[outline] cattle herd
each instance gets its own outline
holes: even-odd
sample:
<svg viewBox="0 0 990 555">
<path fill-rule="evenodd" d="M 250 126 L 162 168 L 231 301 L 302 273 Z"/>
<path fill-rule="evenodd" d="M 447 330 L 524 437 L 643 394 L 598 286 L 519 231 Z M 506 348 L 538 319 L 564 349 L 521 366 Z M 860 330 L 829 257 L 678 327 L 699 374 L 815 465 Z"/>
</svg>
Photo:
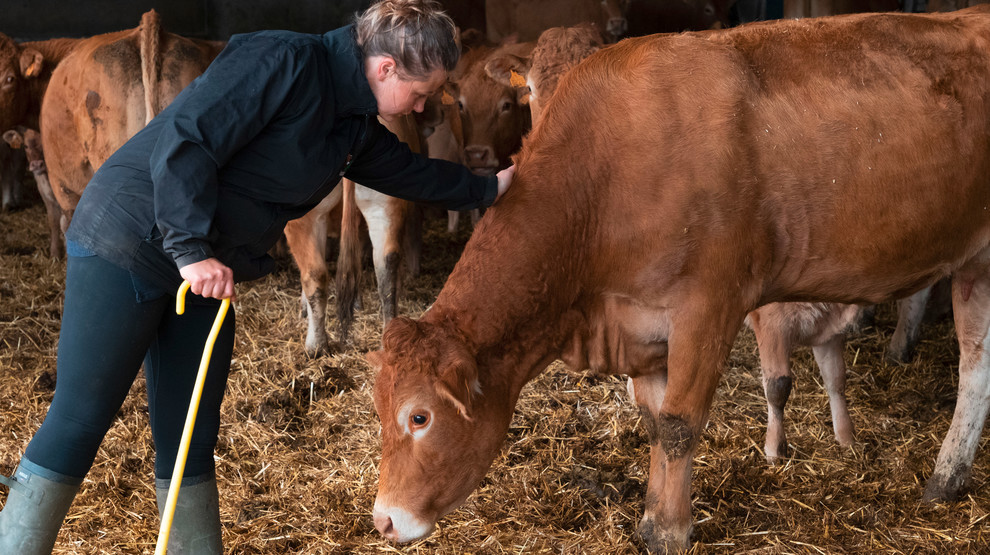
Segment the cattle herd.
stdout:
<svg viewBox="0 0 990 555">
<path fill-rule="evenodd" d="M 526 400 L 548 367 L 623 377 L 645 435 L 642 488 L 636 494 L 636 535 L 625 540 L 656 554 L 691 550 L 701 507 L 721 506 L 693 489 L 700 454 L 720 456 L 704 444 L 718 407 L 713 404 L 741 329 L 753 331 L 762 373 L 766 463 L 780 469 L 796 460 L 785 433 L 784 410 L 794 388 L 793 349 L 811 346 L 826 391 L 835 441 L 852 457 L 859 439 L 845 395 L 850 348 L 880 303 L 898 301 L 896 330 L 885 350 L 891 365 L 910 361 L 924 312 L 952 311 L 958 345 L 958 387 L 950 424 L 934 440 L 941 450 L 912 454 L 928 464 L 912 485 L 917 503 L 958 502 L 981 484 L 980 441 L 990 402 L 990 95 L 990 10 L 977 6 L 940 14 L 875 13 L 898 5 L 785 4 L 785 14 L 837 16 L 734 24 L 723 1 L 685 2 L 674 11 L 643 0 L 486 2 L 487 29 L 461 29 L 461 63 L 423 111 L 387 125 L 416 152 L 465 164 L 478 174 L 491 174 L 516 163 L 516 180 L 507 195 L 478 220 L 464 249 L 415 319 L 402 312 L 403 282 L 413 283 L 436 247 L 423 240 L 424 220 L 436 216 L 430 208 L 388 197 L 346 179 L 312 212 L 288 225 L 284 235 L 300 281 L 285 286 L 300 290 L 306 337 L 290 342 L 302 361 L 347 360 L 346 373 L 373 372 L 373 409 L 378 415 L 377 458 L 376 497 L 354 511 L 355 534 L 376 530 L 389 541 L 405 543 L 428 538 L 447 515 L 467 502 L 498 464 L 518 411 L 542 409 Z M 96 168 L 206 68 L 225 43 L 182 37 L 163 30 L 158 14 L 150 10 L 134 29 L 85 38 L 19 42 L 0 33 L 0 181 L 5 219 L 22 207 L 26 178 L 35 183 L 47 217 L 47 243 L 39 246 L 56 265 L 65 253 L 62 237 L 80 195 Z M 371 343 L 352 337 L 361 294 L 364 233 L 370 240 L 380 311 Z M 26 316 L 1 310 L 0 326 Z M 329 304 L 336 309 L 333 334 L 326 333 Z M 323 460 L 324 473 L 351 461 Z M 721 508 L 704 520 L 729 518 Z M 448 235 L 460 229 L 452 212 Z"/>
</svg>

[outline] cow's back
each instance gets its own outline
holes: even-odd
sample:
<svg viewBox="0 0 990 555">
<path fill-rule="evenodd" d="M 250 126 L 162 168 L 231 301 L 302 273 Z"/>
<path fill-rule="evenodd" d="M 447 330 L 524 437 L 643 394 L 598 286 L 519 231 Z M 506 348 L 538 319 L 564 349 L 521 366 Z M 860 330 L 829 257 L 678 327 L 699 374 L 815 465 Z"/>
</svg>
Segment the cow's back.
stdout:
<svg viewBox="0 0 990 555">
<path fill-rule="evenodd" d="M 557 173 L 558 199 L 575 198 L 575 214 L 590 200 L 572 192 L 590 187 L 597 214 L 608 214 L 614 221 L 633 222 L 628 233 L 613 227 L 599 233 L 589 251 L 601 253 L 602 280 L 616 280 L 606 270 L 639 260 L 652 265 L 632 271 L 615 286 L 633 288 L 647 279 L 660 290 L 677 276 L 701 270 L 689 266 L 707 248 L 714 264 L 738 265 L 723 271 L 755 276 L 744 293 L 751 303 L 818 298 L 847 302 L 872 302 L 909 293 L 958 267 L 990 241 L 984 207 L 990 205 L 987 79 L 990 69 L 990 17 L 975 9 L 941 17 L 867 15 L 750 25 L 728 31 L 630 39 L 592 56 L 565 77 L 519 157 L 520 175 L 528 158 L 541 158 L 540 170 Z M 563 160 L 591 158 L 592 175 L 576 175 Z"/>
</svg>

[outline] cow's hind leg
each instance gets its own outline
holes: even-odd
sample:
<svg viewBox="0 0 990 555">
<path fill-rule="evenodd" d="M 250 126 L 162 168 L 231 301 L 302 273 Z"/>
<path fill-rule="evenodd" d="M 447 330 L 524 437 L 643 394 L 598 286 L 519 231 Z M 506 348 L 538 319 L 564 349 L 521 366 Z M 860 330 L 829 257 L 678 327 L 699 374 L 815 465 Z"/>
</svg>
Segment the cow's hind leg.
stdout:
<svg viewBox="0 0 990 555">
<path fill-rule="evenodd" d="M 768 418 L 765 445 L 765 455 L 769 463 L 773 463 L 787 457 L 787 444 L 784 420 L 784 410 L 793 386 L 793 376 L 790 365 L 790 356 L 792 348 L 789 331 L 780 325 L 783 312 L 777 309 L 783 305 L 771 304 L 750 313 L 748 321 L 753 330 L 757 341 L 761 367 L 763 385 L 767 403 Z"/>
<path fill-rule="evenodd" d="M 990 338 L 988 334 L 990 319 L 990 265 L 985 259 L 979 263 L 970 263 L 954 275 L 952 285 L 952 296 L 955 325 L 960 351 L 958 394 L 952 422 L 940 450 L 933 475 L 929 478 L 924 495 L 926 501 L 955 500 L 970 478 L 972 464 L 990 405 Z"/>
<path fill-rule="evenodd" d="M 812 347 L 814 356 L 819 368 L 828 396 L 836 441 L 841 445 L 848 447 L 853 445 L 855 441 L 853 425 L 849 413 L 845 394 L 846 376 L 846 368 L 843 355 L 845 340 L 844 334 L 836 334 L 824 343 Z"/>
<path fill-rule="evenodd" d="M 410 203 L 372 190 L 358 185 L 355 191 L 357 204 L 367 223 L 373 249 L 373 259 L 381 306 L 381 312 L 384 325 L 397 315 L 399 280 L 399 270 L 405 231 L 405 220 Z"/>
<path fill-rule="evenodd" d="M 338 187 L 316 207 L 301 218 L 288 222 L 285 228 L 285 235 L 291 254 L 299 269 L 303 300 L 307 317 L 307 329 L 305 343 L 305 351 L 308 355 L 315 356 L 329 351 L 329 343 L 325 329 L 326 311 L 328 300 L 328 272 L 325 258 L 328 232 L 328 213 L 341 199 Z"/>
<path fill-rule="evenodd" d="M 928 301 L 931 295 L 931 287 L 927 287 L 912 295 L 898 301 L 898 322 L 886 354 L 886 359 L 892 362 L 905 363 L 911 359 L 920 334 L 920 328 Z"/>
</svg>

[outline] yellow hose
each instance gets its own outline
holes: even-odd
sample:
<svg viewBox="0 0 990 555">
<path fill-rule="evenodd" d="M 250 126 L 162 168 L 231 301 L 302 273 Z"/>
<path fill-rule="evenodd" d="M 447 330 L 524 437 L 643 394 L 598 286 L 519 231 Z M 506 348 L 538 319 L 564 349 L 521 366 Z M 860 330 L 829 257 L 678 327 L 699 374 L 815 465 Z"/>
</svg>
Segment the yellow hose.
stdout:
<svg viewBox="0 0 990 555">
<path fill-rule="evenodd" d="M 214 344 L 230 305 L 230 299 L 223 299 L 216 318 L 206 343 L 197 376 L 184 427 L 162 518 L 155 555 L 162 555 L 166 553 L 170 530 L 174 515 L 188 451 L 208 368 Z M 178 291 L 176 299 L 176 314 L 183 315 L 185 307 L 185 295 L 191 284 L 187 281 L 183 281 Z"/>
</svg>

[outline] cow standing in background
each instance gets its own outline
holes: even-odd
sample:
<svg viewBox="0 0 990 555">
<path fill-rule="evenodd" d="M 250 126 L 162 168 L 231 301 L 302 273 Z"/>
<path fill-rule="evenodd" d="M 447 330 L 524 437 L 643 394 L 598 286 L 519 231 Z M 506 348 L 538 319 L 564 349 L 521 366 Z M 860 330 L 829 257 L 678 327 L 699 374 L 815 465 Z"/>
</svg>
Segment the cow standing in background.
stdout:
<svg viewBox="0 0 990 555">
<path fill-rule="evenodd" d="M 329 352 L 330 344 L 326 329 L 326 315 L 329 298 L 329 277 L 326 258 L 329 229 L 336 223 L 329 219 L 334 208 L 341 206 L 340 243 L 336 277 L 338 340 L 346 343 L 353 322 L 355 302 L 359 300 L 362 255 L 361 218 L 366 222 L 372 246 L 372 256 L 384 325 L 397 315 L 400 283 L 400 263 L 418 267 L 418 251 L 410 247 L 408 220 L 415 207 L 413 203 L 383 194 L 344 178 L 341 183 L 315 208 L 301 218 L 287 222 L 285 233 L 292 255 L 300 271 L 303 303 L 307 322 L 305 350 L 308 355 L 315 356 Z M 412 115 L 390 121 L 381 120 L 386 127 L 415 152 L 422 152 L 420 130 Z"/>
<path fill-rule="evenodd" d="M 60 255 L 63 250 L 61 234 L 67 227 L 79 195 L 98 166 L 118 147 L 175 96 L 182 87 L 202 72 L 223 46 L 221 42 L 187 39 L 161 31 L 159 15 L 152 10 L 144 14 L 141 24 L 135 29 L 80 39 L 61 38 L 21 43 L 0 35 L 0 107 L 0 132 L 20 126 L 41 131 L 52 190 L 60 208 L 60 213 L 47 206 L 49 221 L 60 221 L 60 225 L 49 229 Z M 6 164 L 0 170 L 5 176 L 21 173 Z M 43 115 L 42 104 L 49 105 Z"/>
<path fill-rule="evenodd" d="M 52 188 L 64 214 L 62 232 L 66 229 L 79 198 L 95 171 L 117 149 L 174 99 L 183 88 L 202 73 L 225 45 L 221 42 L 190 39 L 162 31 L 159 14 L 152 10 L 143 14 L 141 24 L 135 29 L 99 35 L 78 42 L 54 69 L 42 105 L 40 126 Z"/>
<path fill-rule="evenodd" d="M 869 14 L 749 25 L 717 33 L 669 35 L 630 39 L 594 54 L 565 77 L 517 158 L 513 187 L 481 222 L 435 303 L 418 321 L 397 317 L 384 332 L 384 351 L 368 354 L 378 368 L 373 397 L 383 426 L 380 486 L 375 505 L 375 526 L 390 539 L 408 541 L 428 536 L 438 518 L 459 506 L 479 483 L 502 445 L 520 389 L 557 357 L 573 368 L 632 376 L 651 442 L 650 476 L 640 534 L 654 552 L 686 550 L 692 530 L 691 465 L 729 352 L 746 314 L 767 303 L 826 301 L 858 305 L 902 298 L 949 275 L 960 351 L 959 392 L 953 419 L 923 496 L 927 501 L 956 499 L 970 478 L 973 459 L 990 404 L 985 397 L 990 379 L 990 178 L 990 10 L 972 9 L 943 15 Z"/>
<path fill-rule="evenodd" d="M 504 53 L 520 56 L 527 56 L 536 43 L 513 43 L 494 47 L 483 45 L 468 50 L 462 57 L 453 75 L 453 94 L 460 112 L 461 125 L 464 138 L 464 162 L 475 174 L 492 175 L 511 165 L 510 156 L 519 149 L 523 136 L 530 128 L 530 112 L 528 106 L 528 92 L 524 82 L 514 86 L 502 85 L 493 80 L 485 71 L 485 65 L 491 57 Z"/>
</svg>

